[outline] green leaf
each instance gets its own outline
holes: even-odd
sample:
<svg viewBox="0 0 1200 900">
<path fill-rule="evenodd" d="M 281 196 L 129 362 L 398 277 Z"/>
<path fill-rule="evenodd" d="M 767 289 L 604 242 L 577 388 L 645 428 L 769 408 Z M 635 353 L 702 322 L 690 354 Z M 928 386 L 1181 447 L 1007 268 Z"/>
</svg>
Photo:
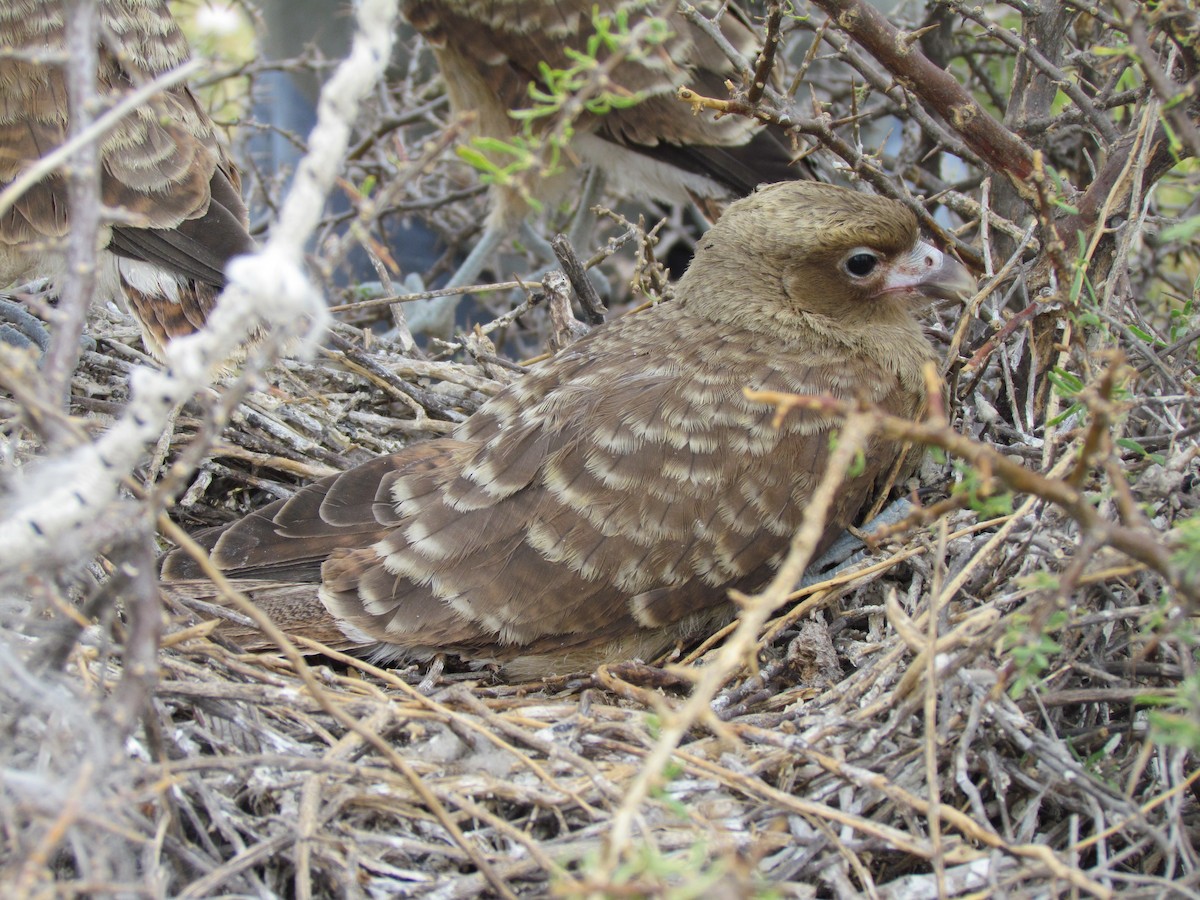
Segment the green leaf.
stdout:
<svg viewBox="0 0 1200 900">
<path fill-rule="evenodd" d="M 1115 442 L 1118 447 L 1134 453 L 1143 458 L 1148 459 L 1159 464 L 1165 464 L 1165 457 L 1161 454 L 1153 454 L 1149 452 L 1137 441 L 1131 438 L 1119 438 Z"/>
<path fill-rule="evenodd" d="M 863 474 L 866 470 L 867 459 L 864 452 L 861 447 L 856 453 L 854 459 L 848 468 L 847 473 L 847 478 L 855 478 Z"/>
<path fill-rule="evenodd" d="M 1064 411 L 1050 420 L 1047 425 L 1052 426 L 1056 426 L 1076 415 L 1086 408 L 1080 403 L 1073 403 Z"/>
<path fill-rule="evenodd" d="M 1140 339 L 1147 343 L 1159 346 L 1165 346 L 1165 342 L 1162 341 L 1155 336 L 1134 325 L 1131 324 L 1127 326 L 1132 333 Z"/>
<path fill-rule="evenodd" d="M 456 153 L 458 157 L 471 166 L 481 172 L 491 172 L 498 171 L 499 167 L 494 164 L 490 159 L 480 152 L 469 145 L 461 145 L 456 148 Z"/>
<path fill-rule="evenodd" d="M 1063 397 L 1073 397 L 1079 394 L 1084 386 L 1083 380 L 1078 376 L 1063 369 L 1055 367 L 1047 372 L 1047 378 Z"/>
<path fill-rule="evenodd" d="M 1159 238 L 1161 242 L 1192 242 L 1200 233 L 1200 216 L 1192 216 L 1164 228 L 1160 234 Z"/>
<path fill-rule="evenodd" d="M 1045 571 L 1039 571 L 1015 579 L 1019 587 L 1031 591 L 1057 591 L 1061 583 L 1059 576 Z"/>
</svg>

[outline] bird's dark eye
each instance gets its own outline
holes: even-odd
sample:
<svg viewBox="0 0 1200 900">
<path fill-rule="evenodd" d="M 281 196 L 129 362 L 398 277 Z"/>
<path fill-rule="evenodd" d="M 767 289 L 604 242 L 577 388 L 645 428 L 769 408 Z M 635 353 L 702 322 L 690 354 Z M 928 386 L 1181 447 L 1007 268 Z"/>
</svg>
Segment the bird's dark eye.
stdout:
<svg viewBox="0 0 1200 900">
<path fill-rule="evenodd" d="M 878 257 L 868 252 L 857 252 L 847 258 L 844 264 L 845 271 L 852 276 L 860 278 L 870 275 L 875 269 L 878 263 Z"/>
</svg>

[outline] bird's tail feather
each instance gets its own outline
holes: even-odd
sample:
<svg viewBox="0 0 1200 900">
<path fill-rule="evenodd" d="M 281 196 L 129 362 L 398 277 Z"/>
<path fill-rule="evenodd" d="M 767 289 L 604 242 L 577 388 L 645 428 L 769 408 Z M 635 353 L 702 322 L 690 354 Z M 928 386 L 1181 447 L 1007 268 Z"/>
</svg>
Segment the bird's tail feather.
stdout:
<svg viewBox="0 0 1200 900">
<path fill-rule="evenodd" d="M 259 580 L 233 580 L 230 585 L 262 612 L 289 638 L 304 638 L 321 643 L 334 651 L 351 651 L 365 645 L 347 637 L 319 599 L 317 585 Z M 256 625 L 252 618 L 239 610 L 235 600 L 208 580 L 164 581 L 160 586 L 165 597 L 204 619 L 215 619 L 221 621 L 215 632 L 247 651 L 266 651 L 278 649 L 278 643 Z M 304 644 L 301 649 L 311 653 L 309 646 Z"/>
</svg>

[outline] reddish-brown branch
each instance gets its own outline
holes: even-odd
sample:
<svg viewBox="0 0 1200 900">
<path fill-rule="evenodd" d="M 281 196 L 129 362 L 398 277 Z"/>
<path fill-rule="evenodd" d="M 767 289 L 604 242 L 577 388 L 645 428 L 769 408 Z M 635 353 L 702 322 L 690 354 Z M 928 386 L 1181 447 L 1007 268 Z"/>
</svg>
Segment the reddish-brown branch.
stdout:
<svg viewBox="0 0 1200 900">
<path fill-rule="evenodd" d="M 762 50 L 756 60 L 752 82 L 745 98 L 750 105 L 756 105 L 762 97 L 771 74 L 781 36 L 780 29 L 782 18 L 782 5 L 778 2 L 774 2 L 769 5 L 766 21 L 765 34 Z"/>
<path fill-rule="evenodd" d="M 1032 151 L 1020 139 L 984 110 L 953 76 L 931 62 L 908 40 L 908 36 L 890 24 L 883 15 L 871 6 L 858 0 L 811 0 L 820 8 L 844 31 L 860 44 L 880 63 L 911 91 L 934 109 L 990 167 L 1007 175 L 1021 195 L 1029 195 L 1030 191 L 1027 181 L 1033 171 Z"/>
<path fill-rule="evenodd" d="M 1113 547 L 1163 575 L 1194 602 L 1198 598 L 1173 574 L 1167 545 L 1144 528 L 1131 527 L 1103 519 L 1084 492 L 1062 479 L 1051 478 L 1021 465 L 991 446 L 971 440 L 946 425 L 928 422 L 918 423 L 888 414 L 868 404 L 842 401 L 827 395 L 814 396 L 746 390 L 749 400 L 775 405 L 779 419 L 796 409 L 811 411 L 823 416 L 839 418 L 869 411 L 877 432 L 894 441 L 910 441 L 927 446 L 935 446 L 968 462 L 988 477 L 995 476 L 1013 491 L 1034 495 L 1059 507 L 1071 517 L 1083 531 L 1101 544 Z"/>
<path fill-rule="evenodd" d="M 1044 305 L 1041 300 L 1036 300 L 1014 315 L 974 353 L 964 366 L 964 372 L 974 372 L 979 370 L 998 347 L 1003 346 L 1012 334 L 1019 330 L 1025 323 L 1031 320 L 1043 310 Z"/>
<path fill-rule="evenodd" d="M 1129 179 L 1121 180 L 1136 143 L 1137 134 L 1134 130 L 1113 148 L 1092 183 L 1074 206 L 1077 211 L 1059 220 L 1055 226 L 1067 246 L 1074 246 L 1076 232 L 1089 231 L 1096 224 L 1101 212 L 1106 206 L 1115 211 L 1127 212 L 1129 196 L 1134 184 Z M 1154 130 L 1145 168 L 1144 189 L 1155 183 L 1178 162 L 1178 157 L 1172 149 L 1166 130 L 1160 123 Z M 1109 199 L 1115 189 L 1120 192 L 1113 200 Z"/>
</svg>

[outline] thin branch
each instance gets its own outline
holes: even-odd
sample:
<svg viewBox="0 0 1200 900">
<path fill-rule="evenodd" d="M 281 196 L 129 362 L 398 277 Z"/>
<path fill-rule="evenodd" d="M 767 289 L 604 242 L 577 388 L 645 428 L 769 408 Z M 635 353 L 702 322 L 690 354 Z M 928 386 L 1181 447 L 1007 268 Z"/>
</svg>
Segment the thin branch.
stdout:
<svg viewBox="0 0 1200 900">
<path fill-rule="evenodd" d="M 844 31 L 865 48 L 899 80 L 941 116 L 989 166 L 1007 176 L 1020 195 L 1030 196 L 1027 180 L 1033 173 L 1032 151 L 1020 139 L 987 113 L 952 75 L 932 63 L 914 47 L 908 35 L 898 30 L 875 8 L 862 0 L 812 0 Z"/>
<path fill-rule="evenodd" d="M 71 226 L 66 249 L 65 274 L 60 291 L 59 321 L 44 362 L 47 398 L 65 410 L 69 406 L 71 379 L 79 359 L 80 345 L 96 283 L 96 238 L 101 224 L 100 153 L 97 141 L 80 137 L 90 131 L 97 102 L 99 11 L 94 0 L 74 0 L 64 6 L 65 26 L 65 48 L 69 57 L 64 73 L 68 97 L 68 142 L 75 145 L 68 174 L 68 210 Z"/>
</svg>

